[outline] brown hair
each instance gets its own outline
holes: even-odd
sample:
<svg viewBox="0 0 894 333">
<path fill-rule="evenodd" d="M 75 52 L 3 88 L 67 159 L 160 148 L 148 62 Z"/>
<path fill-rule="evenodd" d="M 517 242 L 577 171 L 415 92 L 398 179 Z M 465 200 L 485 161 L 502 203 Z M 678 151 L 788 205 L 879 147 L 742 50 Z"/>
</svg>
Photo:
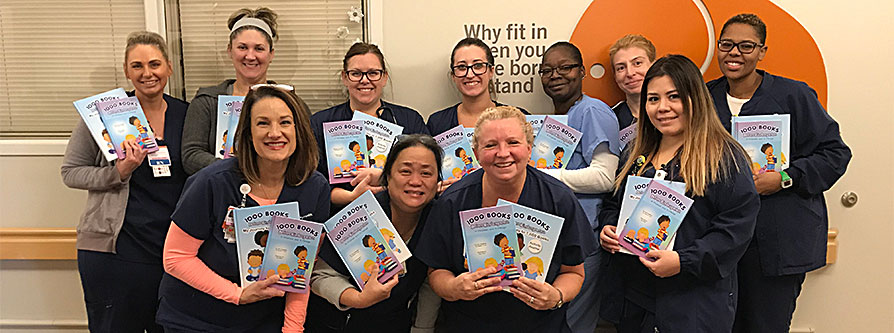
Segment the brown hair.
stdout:
<svg viewBox="0 0 894 333">
<path fill-rule="evenodd" d="M 355 56 L 362 55 L 370 53 L 376 55 L 379 60 L 383 70 L 387 72 L 387 69 L 385 63 L 384 56 L 378 46 L 374 44 L 362 42 L 357 42 L 352 45 L 348 50 L 345 55 L 343 61 L 343 71 L 347 71 L 347 66 L 350 59 Z"/>
<path fill-rule="evenodd" d="M 452 78 L 452 67 L 455 61 L 454 57 L 457 50 L 462 47 L 469 46 L 475 46 L 481 48 L 485 53 L 487 61 L 491 66 L 488 70 L 494 71 L 493 67 L 495 64 L 495 60 L 492 52 L 489 46 L 485 42 L 480 39 L 472 37 L 468 37 L 459 41 L 452 50 L 450 60 L 450 69 L 449 74 Z M 492 78 L 488 83 L 488 89 L 491 99 L 496 99 L 496 89 Z"/>
<path fill-rule="evenodd" d="M 125 64 L 127 61 L 129 52 L 138 45 L 147 45 L 152 46 L 159 50 L 166 61 L 170 62 L 170 60 L 166 43 L 163 37 L 157 33 L 146 31 L 137 31 L 129 34 L 126 39 L 125 58 Z"/>
<path fill-rule="evenodd" d="M 272 87 L 261 87 L 250 90 L 245 99 L 234 139 L 235 143 L 234 151 L 241 171 L 248 182 L 258 182 L 260 178 L 260 171 L 257 164 L 258 154 L 253 145 L 251 117 L 253 106 L 260 100 L 267 98 L 276 98 L 282 100 L 290 109 L 294 122 L 296 149 L 289 158 L 285 174 L 285 180 L 288 185 L 293 186 L 299 185 L 309 178 L 316 169 L 319 158 L 318 147 L 310 126 L 310 116 L 299 97 L 292 92 Z"/>
<path fill-rule="evenodd" d="M 614 55 L 620 50 L 632 47 L 640 48 L 645 51 L 650 62 L 655 61 L 656 55 L 656 49 L 653 43 L 648 39 L 642 35 L 636 34 L 628 34 L 617 40 L 609 49 L 610 61 L 613 62 Z"/>
<path fill-rule="evenodd" d="M 532 126 L 527 120 L 524 114 L 517 108 L 513 106 L 505 106 L 499 106 L 487 108 L 479 117 L 475 125 L 475 129 L 472 140 L 472 145 L 473 149 L 478 149 L 478 142 L 480 135 L 481 126 L 485 123 L 493 120 L 508 119 L 514 119 L 518 120 L 523 131 L 526 139 L 529 146 L 533 144 L 534 136 Z"/>
<path fill-rule="evenodd" d="M 253 10 L 248 8 L 243 8 L 238 10 L 231 14 L 227 21 L 227 25 L 228 29 L 232 30 L 233 26 L 241 19 L 245 17 L 260 19 L 266 23 L 270 28 L 272 36 L 268 35 L 266 32 L 255 26 L 243 26 L 230 33 L 229 37 L 228 50 L 232 45 L 233 39 L 241 32 L 246 29 L 253 29 L 262 33 L 265 37 L 268 43 L 270 50 L 273 50 L 273 41 L 278 39 L 276 18 L 279 16 L 271 9 L 266 7 L 260 7 Z"/>
</svg>

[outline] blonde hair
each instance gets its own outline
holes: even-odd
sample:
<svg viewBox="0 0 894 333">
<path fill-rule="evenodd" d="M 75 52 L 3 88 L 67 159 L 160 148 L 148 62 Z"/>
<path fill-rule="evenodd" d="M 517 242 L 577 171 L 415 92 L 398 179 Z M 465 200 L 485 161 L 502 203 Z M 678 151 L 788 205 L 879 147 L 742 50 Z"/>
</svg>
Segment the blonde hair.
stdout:
<svg viewBox="0 0 894 333">
<path fill-rule="evenodd" d="M 163 56 L 166 61 L 170 63 L 170 60 L 166 43 L 163 37 L 157 33 L 146 31 L 137 31 L 129 34 L 126 39 L 125 58 L 125 62 L 127 61 L 129 53 L 132 49 L 138 45 L 147 45 L 155 47 Z"/>
<path fill-rule="evenodd" d="M 636 34 L 628 34 L 617 40 L 609 49 L 610 61 L 614 61 L 614 55 L 620 50 L 632 47 L 640 48 L 645 51 L 650 62 L 655 61 L 656 55 L 656 48 L 652 42 L 642 35 Z"/>
<path fill-rule="evenodd" d="M 741 147 L 724 128 L 717 116 L 712 98 L 704 83 L 698 67 L 689 59 L 681 55 L 667 55 L 657 60 L 648 71 L 643 81 L 643 91 L 646 91 L 649 84 L 653 79 L 666 76 L 671 79 L 682 101 L 684 113 L 689 115 L 689 121 L 680 154 L 680 175 L 686 183 L 686 191 L 696 196 L 704 196 L 706 187 L 723 179 L 728 179 L 731 165 L 738 172 L 740 167 L 737 155 L 746 162 L 743 166 L 750 166 L 751 160 Z M 640 98 L 640 120 L 637 126 L 637 136 L 634 141 L 627 160 L 624 164 L 615 181 L 615 192 L 619 189 L 621 183 L 632 168 L 638 156 L 643 156 L 650 160 L 657 151 L 663 134 L 651 123 L 646 112 L 647 98 Z M 644 168 L 640 168 L 635 175 L 641 175 Z"/>
<path fill-rule="evenodd" d="M 525 115 L 517 108 L 512 106 L 498 106 L 488 108 L 480 115 L 475 125 L 475 130 L 472 139 L 472 147 L 477 150 L 479 141 L 481 127 L 487 122 L 494 120 L 507 119 L 514 119 L 518 120 L 524 132 L 528 145 L 532 144 L 534 139 L 533 130 L 530 124 L 526 119 Z"/>
<path fill-rule="evenodd" d="M 543 261 L 538 257 L 531 257 L 524 262 L 529 265 L 533 263 L 534 264 L 538 266 L 537 273 L 538 273 L 542 275 L 543 273 Z"/>
</svg>

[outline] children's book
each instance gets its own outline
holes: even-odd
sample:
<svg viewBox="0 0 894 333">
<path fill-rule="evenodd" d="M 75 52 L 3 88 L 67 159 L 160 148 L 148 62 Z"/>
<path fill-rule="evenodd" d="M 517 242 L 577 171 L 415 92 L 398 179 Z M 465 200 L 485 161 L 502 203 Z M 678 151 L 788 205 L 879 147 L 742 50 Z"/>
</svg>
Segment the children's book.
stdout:
<svg viewBox="0 0 894 333">
<path fill-rule="evenodd" d="M 539 132 L 542 127 L 546 117 L 548 116 L 566 125 L 568 124 L 568 115 L 525 115 L 526 119 L 531 125 L 533 130 L 533 134 L 536 136 Z"/>
<path fill-rule="evenodd" d="M 731 118 L 732 135 L 742 146 L 752 159 L 752 173 L 756 175 L 767 172 L 776 172 L 786 169 L 789 165 L 788 160 L 790 153 L 790 115 L 786 114 L 776 115 L 740 116 Z"/>
<path fill-rule="evenodd" d="M 264 250 L 268 244 L 269 234 L 269 227 L 273 218 L 277 216 L 291 218 L 299 218 L 299 206 L 297 202 L 288 202 L 279 204 L 241 208 L 234 209 L 234 224 L 236 232 L 236 244 L 238 257 L 241 286 L 244 287 L 253 282 L 258 281 L 261 275 L 264 258 Z"/>
<path fill-rule="evenodd" d="M 241 112 L 244 96 L 238 96 L 220 95 L 218 98 L 218 112 L 217 123 L 215 156 L 218 158 L 227 158 L 231 155 L 237 126 Z"/>
<path fill-rule="evenodd" d="M 151 152 L 158 151 L 159 148 L 152 130 L 144 114 L 137 97 L 126 97 L 95 103 L 101 119 L 110 136 L 111 140 L 115 147 L 115 151 L 118 158 L 124 158 L 125 153 L 122 143 L 127 140 L 135 139 L 138 144 L 144 151 Z"/>
<path fill-rule="evenodd" d="M 385 282 L 403 269 L 400 261 L 396 258 L 367 210 L 361 207 L 345 218 L 339 215 L 334 216 L 325 222 L 328 237 L 354 279 L 361 291 L 370 278 L 376 266 L 379 270 L 377 278 L 379 282 Z"/>
<path fill-rule="evenodd" d="M 341 220 L 346 219 L 352 214 L 361 209 L 365 209 L 373 220 L 384 238 L 385 242 L 400 262 L 403 263 L 412 256 L 410 250 L 393 225 L 381 206 L 376 199 L 372 191 L 369 190 L 360 195 L 360 196 L 334 215 Z"/>
<path fill-rule="evenodd" d="M 473 137 L 475 129 L 474 127 L 463 127 L 463 131 L 469 143 L 469 147 L 473 147 Z"/>
<path fill-rule="evenodd" d="M 351 171 L 367 167 L 366 133 L 363 121 L 359 120 L 354 120 L 350 121 L 342 121 L 323 123 L 324 139 L 328 164 L 327 168 L 329 172 L 329 180 L 332 184 L 349 182 L 355 177 L 351 175 Z"/>
<path fill-rule="evenodd" d="M 522 276 L 545 283 L 546 273 L 548 272 L 563 224 L 564 218 L 500 199 L 496 206 L 508 206 L 512 208 L 512 219 L 515 223 L 519 248 L 521 272 Z"/>
<path fill-rule="evenodd" d="M 401 134 L 403 130 L 402 126 L 374 117 L 362 112 L 354 112 L 352 120 L 362 120 L 365 126 L 366 133 L 366 137 L 364 149 L 368 152 L 367 160 L 368 166 L 381 169 L 384 168 L 386 159 L 397 136 Z"/>
<path fill-rule="evenodd" d="M 271 287 L 288 292 L 307 293 L 309 279 L 311 275 L 323 231 L 323 224 L 309 221 L 276 216 L 272 219 L 270 232 L 265 250 L 266 255 L 263 261 L 261 272 L 261 279 L 265 279 L 270 276 L 275 275 L 279 277 L 277 282 Z"/>
<path fill-rule="evenodd" d="M 469 271 L 473 272 L 490 267 L 497 267 L 497 272 L 487 277 L 501 277 L 501 282 L 497 285 L 502 286 L 511 285 L 512 281 L 518 279 L 521 275 L 520 262 L 518 262 L 520 252 L 515 224 L 512 218 L 513 208 L 509 206 L 496 206 L 463 211 L 459 212 Z"/>
<path fill-rule="evenodd" d="M 465 133 L 462 125 L 459 125 L 434 137 L 435 140 L 444 151 L 444 155 L 442 163 L 442 179 L 459 179 L 479 168 L 479 164 L 471 147 L 469 140 L 465 138 Z"/>
<path fill-rule="evenodd" d="M 646 190 L 649 184 L 654 179 L 637 176 L 629 176 L 623 193 L 623 197 L 620 208 L 618 222 L 616 230 L 623 230 L 633 210 Z M 685 183 L 665 180 L 654 180 L 680 193 L 685 193 Z M 675 238 L 672 238 L 666 250 L 673 250 L 673 246 Z M 634 254 L 622 246 L 620 253 Z"/>
<path fill-rule="evenodd" d="M 680 225 L 687 213 L 693 201 L 682 193 L 664 185 L 664 181 L 650 181 L 643 195 L 637 203 L 623 228 L 617 228 L 620 246 L 641 257 L 646 258 L 646 253 L 652 250 L 667 250 Z"/>
<path fill-rule="evenodd" d="M 573 152 L 581 138 L 581 133 L 573 128 L 556 120 L 551 116 L 547 116 L 540 131 L 534 139 L 531 158 L 529 163 L 537 168 L 544 169 L 564 169 L 570 159 Z"/>
<path fill-rule="evenodd" d="M 118 158 L 115 147 L 111 139 L 111 135 L 106 129 L 101 119 L 96 105 L 97 103 L 127 97 L 125 90 L 121 88 L 118 88 L 72 102 L 90 131 L 91 135 L 108 161 L 114 160 Z"/>
<path fill-rule="evenodd" d="M 635 122 L 630 125 L 619 131 L 620 149 L 623 151 L 628 144 L 633 141 L 636 137 L 637 123 Z"/>
</svg>

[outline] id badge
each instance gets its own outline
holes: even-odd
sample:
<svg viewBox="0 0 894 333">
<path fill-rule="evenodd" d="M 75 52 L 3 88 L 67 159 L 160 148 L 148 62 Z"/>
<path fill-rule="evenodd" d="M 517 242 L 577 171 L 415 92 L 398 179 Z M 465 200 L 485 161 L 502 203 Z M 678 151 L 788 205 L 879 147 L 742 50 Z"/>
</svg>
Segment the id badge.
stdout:
<svg viewBox="0 0 894 333">
<path fill-rule="evenodd" d="M 170 171 L 171 161 L 169 151 L 167 146 L 162 146 L 160 145 L 157 151 L 153 152 L 148 155 L 149 163 L 153 171 L 153 176 L 157 178 L 162 177 L 171 177 L 171 169 Z"/>
</svg>

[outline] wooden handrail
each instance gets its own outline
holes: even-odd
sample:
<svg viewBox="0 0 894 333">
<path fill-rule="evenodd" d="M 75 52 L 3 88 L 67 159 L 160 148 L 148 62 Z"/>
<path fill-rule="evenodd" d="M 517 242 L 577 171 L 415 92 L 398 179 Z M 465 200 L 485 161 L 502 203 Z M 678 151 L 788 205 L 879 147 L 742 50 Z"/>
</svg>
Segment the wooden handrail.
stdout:
<svg viewBox="0 0 894 333">
<path fill-rule="evenodd" d="M 0 259 L 5 260 L 77 260 L 76 239 L 76 230 L 72 228 L 0 228 Z"/>
</svg>

